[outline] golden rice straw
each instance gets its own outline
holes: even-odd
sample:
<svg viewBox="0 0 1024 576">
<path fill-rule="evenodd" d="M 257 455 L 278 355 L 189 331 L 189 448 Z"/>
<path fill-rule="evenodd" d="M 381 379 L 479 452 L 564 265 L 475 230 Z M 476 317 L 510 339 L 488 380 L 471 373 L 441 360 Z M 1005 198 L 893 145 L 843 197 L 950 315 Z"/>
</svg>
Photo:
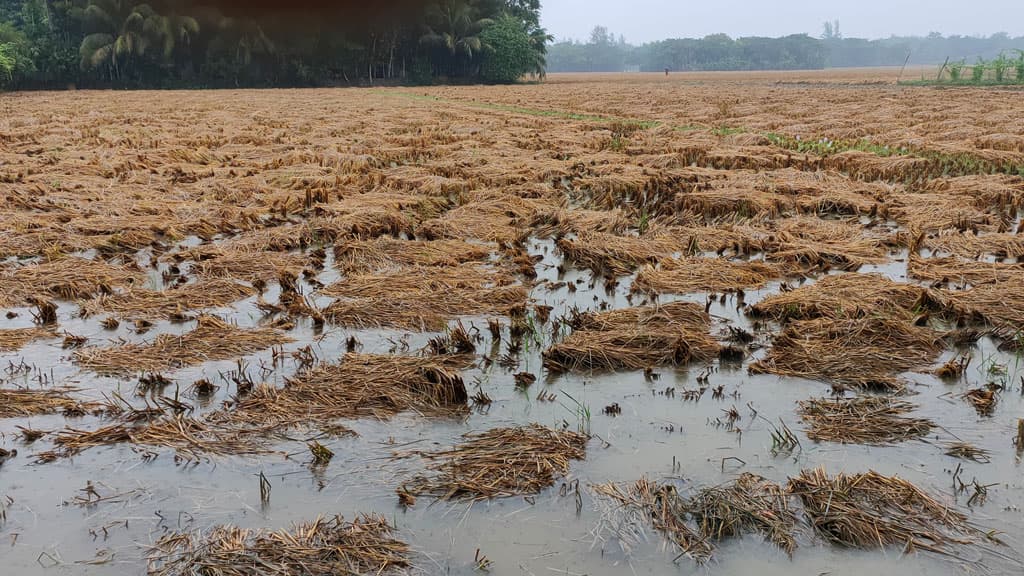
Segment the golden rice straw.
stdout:
<svg viewBox="0 0 1024 576">
<path fill-rule="evenodd" d="M 16 329 L 0 329 L 0 352 L 7 352 L 16 351 L 30 342 L 41 339 L 54 338 L 58 335 L 50 328 L 18 328 Z"/>
<path fill-rule="evenodd" d="M 455 266 L 472 261 L 485 262 L 495 247 L 491 244 L 471 243 L 461 240 L 408 241 L 389 238 L 381 238 L 374 240 L 361 240 L 343 241 L 336 244 L 334 250 L 336 267 L 344 273 L 373 272 L 384 269 L 402 266 Z"/>
<path fill-rule="evenodd" d="M 341 281 L 325 288 L 321 293 L 339 298 L 323 311 L 325 317 L 339 325 L 355 327 L 387 327 L 425 331 L 438 331 L 443 329 L 447 322 L 460 316 L 499 313 L 506 313 L 510 307 L 525 305 L 527 295 L 526 288 L 515 283 L 515 278 L 504 272 L 477 264 L 467 263 L 458 266 L 436 267 L 417 266 L 383 271 L 379 273 L 364 273 L 349 275 Z"/>
<path fill-rule="evenodd" d="M 83 403 L 71 397 L 70 393 L 78 390 L 71 388 L 59 388 L 37 389 L 20 388 L 6 389 L 0 388 L 0 418 L 10 418 L 49 414 L 65 411 L 90 410 L 95 407 L 91 404 Z"/>
<path fill-rule="evenodd" d="M 771 295 L 749 308 L 749 313 L 756 317 L 766 317 L 781 321 L 822 318 L 838 319 L 877 316 L 908 318 L 938 306 L 943 295 L 916 285 L 896 282 L 880 274 L 846 273 L 826 276 L 814 283 L 792 290 Z"/>
<path fill-rule="evenodd" d="M 601 533 L 612 532 L 618 539 L 622 548 L 627 552 L 636 544 L 638 530 L 634 526 L 641 523 L 649 523 L 680 550 L 680 556 L 686 556 L 701 564 L 711 559 L 714 548 L 709 535 L 703 535 L 689 525 L 687 518 L 690 511 L 689 503 L 678 492 L 675 487 L 669 484 L 661 485 L 642 477 L 636 483 L 625 486 L 613 483 L 591 485 L 590 490 L 596 496 L 595 501 L 605 500 L 613 506 L 606 511 L 599 529 Z"/>
<path fill-rule="evenodd" d="M 766 373 L 829 382 L 838 387 L 848 386 L 859 389 L 901 392 L 906 388 L 898 379 L 900 372 L 926 368 L 942 351 L 941 335 L 931 330 L 915 326 L 906 321 L 870 316 L 865 318 L 835 319 L 824 318 L 791 322 L 773 341 L 773 346 L 765 357 L 749 367 L 750 372 L 756 374 Z"/>
<path fill-rule="evenodd" d="M 101 296 L 82 304 L 81 312 L 83 316 L 91 316 L 104 312 L 114 313 L 123 318 L 144 318 L 185 319 L 192 312 L 206 309 L 225 307 L 256 294 L 255 289 L 228 279 L 213 279 L 171 288 L 160 291 L 141 289 L 130 289 L 124 292 Z"/>
<path fill-rule="evenodd" d="M 764 241 L 765 259 L 772 262 L 788 263 L 807 269 L 827 270 L 833 268 L 855 271 L 867 264 L 879 264 L 886 261 L 887 249 L 894 241 L 892 239 L 871 234 L 852 221 L 828 220 L 804 216 L 775 221 L 771 229 L 776 230 Z"/>
<path fill-rule="evenodd" d="M 192 269 L 199 277 L 210 279 L 231 279 L 252 282 L 259 280 L 266 281 L 276 279 L 286 271 L 297 275 L 310 261 L 307 255 L 287 252 L 246 251 L 230 248 L 225 245 L 198 249 L 175 255 L 176 260 L 195 260 Z"/>
<path fill-rule="evenodd" d="M 1024 264 L 998 263 L 982 262 L 962 259 L 954 257 L 924 258 L 913 255 L 908 260 L 907 272 L 909 277 L 937 284 L 972 285 L 979 285 L 1010 282 L 1024 278 Z"/>
<path fill-rule="evenodd" d="M 292 341 L 276 330 L 265 328 L 249 330 L 236 327 L 214 316 L 204 315 L 199 317 L 195 330 L 179 336 L 164 333 L 148 344 L 128 344 L 110 347 L 93 347 L 80 349 L 74 353 L 74 360 L 84 368 L 102 373 L 159 372 L 199 364 L 209 361 L 233 359 L 246 354 Z"/>
<path fill-rule="evenodd" d="M 428 240 L 447 238 L 503 243 L 516 241 L 526 235 L 525 227 L 538 212 L 542 205 L 526 199 L 514 197 L 501 191 L 484 191 L 472 194 L 470 201 L 446 212 L 440 217 L 424 221 L 416 230 L 416 237 Z"/>
<path fill-rule="evenodd" d="M 777 218 L 782 214 L 793 210 L 794 204 L 790 199 L 782 195 L 745 189 L 736 188 L 734 183 L 728 181 L 727 188 L 718 188 L 702 191 L 689 191 L 678 194 L 676 200 L 677 210 L 688 211 L 701 215 L 707 220 L 713 220 L 726 216 L 737 216 L 741 218 L 756 218 L 760 217 Z"/>
<path fill-rule="evenodd" d="M 940 234 L 927 236 L 919 245 L 935 253 L 948 254 L 960 258 L 972 260 L 977 260 L 985 256 L 993 256 L 1000 259 L 1010 258 L 1017 259 L 1024 257 L 1024 235 L 1009 233 L 990 233 L 976 234 L 954 230 L 947 230 Z"/>
<path fill-rule="evenodd" d="M 57 432 L 54 439 L 56 450 L 36 455 L 39 460 L 45 462 L 56 458 L 73 456 L 91 448 L 126 443 L 176 450 L 177 456 L 190 461 L 200 460 L 209 456 L 230 456 L 260 454 L 269 451 L 256 436 L 232 429 L 220 427 L 183 415 L 159 416 L 156 420 L 140 423 L 120 422 L 92 430 L 81 430 L 69 427 Z"/>
<path fill-rule="evenodd" d="M 975 318 L 997 329 L 997 335 L 1010 341 L 1011 345 L 1020 347 L 1021 343 L 1021 335 L 1024 330 L 1024 274 L 997 281 L 979 284 L 967 290 L 948 292 L 950 301 L 962 318 Z"/>
<path fill-rule="evenodd" d="M 948 194 L 901 194 L 893 197 L 891 205 L 891 214 L 896 221 L 906 228 L 911 238 L 915 238 L 922 234 L 935 233 L 951 229 L 963 231 L 997 231 L 998 218 L 975 207 L 969 198 L 959 197 Z"/>
<path fill-rule="evenodd" d="M 534 235 L 541 238 L 560 237 L 572 234 L 580 235 L 589 232 L 601 232 L 611 234 L 620 235 L 630 227 L 631 223 L 621 209 L 616 209 L 608 211 L 579 208 L 569 209 L 558 207 L 540 212 L 534 216 L 529 225 L 533 230 Z"/>
<path fill-rule="evenodd" d="M 829 542 L 852 548 L 871 549 L 898 545 L 909 552 L 919 549 L 939 553 L 952 553 L 952 546 L 973 541 L 977 531 L 968 526 L 964 515 L 939 501 L 909 482 L 896 477 L 884 476 L 873 471 L 857 474 L 839 474 L 830 478 L 822 468 L 805 470 L 795 478 L 790 478 L 788 490 L 802 500 L 805 513 L 817 533 Z"/>
<path fill-rule="evenodd" d="M 341 574 L 384 574 L 410 566 L 410 546 L 392 537 L 393 528 L 381 515 L 362 515 L 353 522 L 347 522 L 340 516 L 329 518 L 320 517 L 311 522 L 297 524 L 290 530 L 271 532 L 227 526 L 214 527 L 206 536 L 199 533 L 168 533 L 159 539 L 148 554 L 148 576 L 190 576 L 198 574 L 216 574 L 220 576 L 243 576 L 299 574 L 311 576 L 335 576 Z"/>
<path fill-rule="evenodd" d="M 457 414 L 466 410 L 468 395 L 459 370 L 468 366 L 467 356 L 440 356 L 418 357 L 348 353 L 336 365 L 322 365 L 287 380 L 285 386 L 279 389 L 266 385 L 259 386 L 248 396 L 240 400 L 233 410 L 219 412 L 212 416 L 214 420 L 248 426 L 273 427 L 301 424 L 326 425 L 337 419 L 364 417 L 385 419 L 406 410 L 439 414 Z"/>
<path fill-rule="evenodd" d="M 799 402 L 798 414 L 809 427 L 807 433 L 812 440 L 864 444 L 886 444 L 921 438 L 930 432 L 934 425 L 929 419 L 905 417 L 916 407 L 908 402 L 881 397 L 858 397 L 835 399 L 818 398 Z"/>
<path fill-rule="evenodd" d="M 659 267 L 647 266 L 640 270 L 633 284 L 633 290 L 657 294 L 686 294 L 694 292 L 731 292 L 749 288 L 759 288 L 772 279 L 779 277 L 779 270 L 774 266 L 758 262 L 732 262 L 724 259 L 708 258 L 661 259 Z"/>
<path fill-rule="evenodd" d="M 663 257 L 668 257 L 686 247 L 678 245 L 678 239 L 667 236 L 619 236 L 597 232 L 590 232 L 579 235 L 576 239 L 562 239 L 557 242 L 557 246 L 567 260 L 577 265 L 604 274 L 619 276 L 627 274 L 642 264 L 654 263 Z"/>
<path fill-rule="evenodd" d="M 430 469 L 434 474 L 427 476 L 419 476 L 404 484 L 398 492 L 414 495 L 430 495 L 446 500 L 457 498 L 482 499 L 535 494 L 555 483 L 556 479 L 568 473 L 571 460 L 585 459 L 588 436 L 568 430 L 553 430 L 536 423 L 522 427 L 493 429 L 485 432 L 464 435 L 465 442 L 452 448 L 435 452 L 417 453 L 422 457 L 431 461 Z"/>
<path fill-rule="evenodd" d="M 798 546 L 794 534 L 796 527 L 796 517 L 789 505 L 789 496 L 783 487 L 755 474 L 743 473 L 734 481 L 723 486 L 705 488 L 699 491 L 687 505 L 703 538 L 720 541 L 728 537 L 736 537 L 751 532 L 760 534 L 791 556 Z"/>
<path fill-rule="evenodd" d="M 571 323 L 574 331 L 560 343 L 552 346 L 543 353 L 544 367 L 553 372 L 611 369 L 643 369 L 659 365 L 680 365 L 695 361 L 708 361 L 718 356 L 721 347 L 709 334 L 710 318 L 701 307 L 692 303 L 678 302 L 656 307 L 636 307 L 601 313 L 587 313 L 577 316 Z"/>
<path fill-rule="evenodd" d="M 138 271 L 127 267 L 115 266 L 99 261 L 73 257 L 67 257 L 35 264 L 27 265 L 0 274 L 0 305 L 5 306 L 22 304 L 31 296 L 45 295 L 66 300 L 83 299 L 110 292 L 116 287 L 125 287 L 142 283 L 142 276 Z"/>
</svg>

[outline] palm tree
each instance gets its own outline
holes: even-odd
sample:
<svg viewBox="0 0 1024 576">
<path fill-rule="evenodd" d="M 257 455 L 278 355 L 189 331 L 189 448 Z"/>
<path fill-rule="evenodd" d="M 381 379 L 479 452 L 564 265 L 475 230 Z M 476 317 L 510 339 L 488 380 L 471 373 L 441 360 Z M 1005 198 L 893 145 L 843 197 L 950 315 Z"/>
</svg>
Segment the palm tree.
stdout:
<svg viewBox="0 0 1024 576">
<path fill-rule="evenodd" d="M 532 74 L 542 78 L 546 78 L 546 66 L 547 44 L 554 41 L 554 36 L 547 33 L 544 28 L 534 27 L 529 32 L 532 62 Z"/>
<path fill-rule="evenodd" d="M 175 14 L 161 18 L 161 28 L 158 32 L 163 41 L 163 55 L 165 60 L 170 60 L 178 48 L 190 46 L 193 38 L 199 34 L 199 24 L 194 17 Z"/>
<path fill-rule="evenodd" d="M 239 19 L 224 17 L 218 21 L 216 35 L 210 42 L 207 54 L 208 61 L 219 62 L 221 66 L 226 65 L 221 74 L 232 75 L 237 87 L 241 76 L 251 76 L 254 67 L 258 67 L 266 62 L 266 58 L 276 53 L 276 48 L 273 42 L 266 34 L 258 22 L 252 19 Z"/>
<path fill-rule="evenodd" d="M 248 19 L 238 20 L 231 18 L 225 18 L 220 25 L 219 45 L 231 51 L 237 64 L 244 66 L 250 65 L 254 55 L 268 55 L 275 53 L 275 47 L 273 42 L 265 33 L 261 26 L 254 20 Z"/>
<path fill-rule="evenodd" d="M 158 32 L 163 25 L 158 14 L 147 4 L 133 5 L 130 0 L 91 0 L 84 13 L 88 27 L 95 31 L 84 38 L 80 47 L 81 67 L 85 69 L 94 69 L 108 65 L 113 78 L 121 78 L 121 67 L 135 58 L 144 56 L 150 46 L 158 40 Z"/>
<path fill-rule="evenodd" d="M 426 32 L 420 39 L 421 43 L 443 49 L 450 59 L 450 70 L 453 65 L 457 70 L 460 63 L 470 62 L 485 48 L 478 34 L 493 21 L 489 18 L 481 18 L 477 7 L 465 0 L 442 0 L 441 2 L 431 5 L 427 12 Z"/>
<path fill-rule="evenodd" d="M 193 17 L 178 15 L 162 16 L 147 4 L 133 4 L 131 0 L 91 0 L 84 13 L 87 25 L 95 31 L 84 38 L 80 47 L 81 67 L 86 70 L 108 66 L 114 78 L 121 78 L 124 67 L 158 49 L 157 57 L 163 62 L 169 62 L 179 48 L 190 45 L 192 38 L 199 33 L 199 25 Z"/>
</svg>

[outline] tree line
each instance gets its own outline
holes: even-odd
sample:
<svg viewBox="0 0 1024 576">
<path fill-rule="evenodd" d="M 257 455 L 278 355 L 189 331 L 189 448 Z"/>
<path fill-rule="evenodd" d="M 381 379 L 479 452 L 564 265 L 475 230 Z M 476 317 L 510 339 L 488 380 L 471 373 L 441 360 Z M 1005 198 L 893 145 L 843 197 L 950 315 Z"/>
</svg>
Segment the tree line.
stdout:
<svg viewBox="0 0 1024 576">
<path fill-rule="evenodd" d="M 35 89 L 77 87 L 187 87 L 302 86 L 379 83 L 416 83 L 476 81 L 506 83 L 527 75 L 545 74 L 547 46 L 551 39 L 540 23 L 540 0 L 451 0 L 378 2 L 341 0 L 335 2 L 247 0 L 0 0 L 0 89 Z"/>
<path fill-rule="evenodd" d="M 586 42 L 569 40 L 551 44 L 548 54 L 548 70 L 552 72 L 604 72 L 673 70 L 678 71 L 821 69 L 828 67 L 900 66 L 907 62 L 912 65 L 938 65 L 949 59 L 953 61 L 993 58 L 1004 52 L 1024 48 L 1024 38 L 1014 38 L 1002 33 L 986 37 L 946 36 L 936 33 L 923 37 L 896 37 L 874 40 L 843 37 L 838 22 L 828 22 L 819 38 L 801 34 L 777 38 L 753 37 L 733 38 L 724 34 L 716 34 L 697 39 L 667 39 L 634 46 L 602 26 L 595 27 Z"/>
</svg>

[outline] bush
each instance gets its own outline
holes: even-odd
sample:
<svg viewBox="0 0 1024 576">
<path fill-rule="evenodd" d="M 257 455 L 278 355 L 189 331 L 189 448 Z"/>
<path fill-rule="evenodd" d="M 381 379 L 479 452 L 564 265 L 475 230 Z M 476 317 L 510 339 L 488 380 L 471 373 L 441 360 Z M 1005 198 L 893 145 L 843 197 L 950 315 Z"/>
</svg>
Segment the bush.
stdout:
<svg viewBox="0 0 1024 576">
<path fill-rule="evenodd" d="M 494 83 L 513 83 L 532 70 L 535 59 L 532 52 L 530 37 L 520 20 L 506 16 L 496 20 L 481 32 L 480 38 L 485 47 L 485 53 L 480 70 L 480 76 L 484 81 Z"/>
<path fill-rule="evenodd" d="M 0 44 L 0 87 L 4 87 L 13 80 L 13 75 L 15 64 L 12 45 L 6 44 Z"/>
<path fill-rule="evenodd" d="M 36 70 L 32 56 L 31 46 L 24 34 L 9 23 L 0 23 L 0 88 L 10 87 L 17 84 Z"/>
</svg>

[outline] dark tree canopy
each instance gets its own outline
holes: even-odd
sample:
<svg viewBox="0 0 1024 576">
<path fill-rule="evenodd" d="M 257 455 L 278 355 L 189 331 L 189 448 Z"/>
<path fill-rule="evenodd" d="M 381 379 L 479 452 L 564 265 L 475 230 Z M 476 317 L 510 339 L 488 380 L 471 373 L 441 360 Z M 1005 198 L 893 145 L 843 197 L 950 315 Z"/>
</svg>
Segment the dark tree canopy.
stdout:
<svg viewBox="0 0 1024 576">
<path fill-rule="evenodd" d="M 69 85 L 135 87 L 290 86 L 383 83 L 427 83 L 443 76 L 447 81 L 479 81 L 483 70 L 492 70 L 502 62 L 530 62 L 517 67 L 524 74 L 543 74 L 549 36 L 540 25 L 540 0 L 399 0 L 379 2 L 343 0 L 0 0 L 0 88 L 49 88 Z M 489 30 L 493 26 L 509 27 L 514 21 L 518 42 L 505 42 L 505 36 Z M 487 38 L 502 39 L 501 47 L 491 46 Z M 504 81 L 514 81 L 523 75 L 506 76 Z M 505 52 L 511 49 L 523 51 L 514 55 Z"/>
</svg>

